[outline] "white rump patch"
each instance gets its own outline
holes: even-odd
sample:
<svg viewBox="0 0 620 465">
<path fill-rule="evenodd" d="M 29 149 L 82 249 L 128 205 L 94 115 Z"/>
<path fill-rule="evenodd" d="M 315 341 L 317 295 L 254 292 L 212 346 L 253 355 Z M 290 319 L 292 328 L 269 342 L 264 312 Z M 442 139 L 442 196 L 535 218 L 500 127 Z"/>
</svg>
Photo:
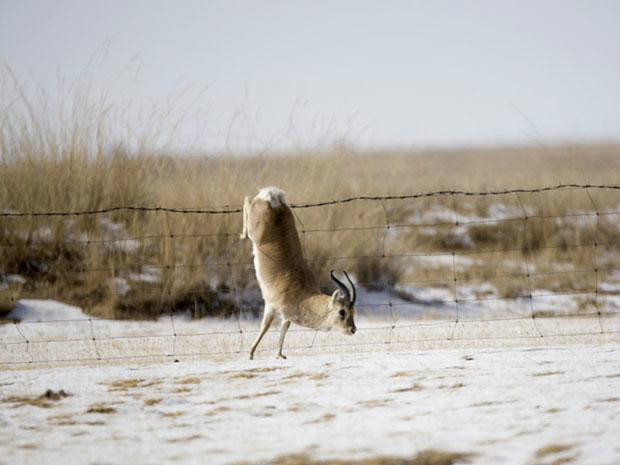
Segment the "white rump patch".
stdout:
<svg viewBox="0 0 620 465">
<path fill-rule="evenodd" d="M 272 208 L 279 208 L 282 204 L 286 204 L 285 196 L 284 192 L 280 189 L 276 187 L 264 187 L 258 192 L 257 197 L 258 198 L 265 201 L 269 203 Z"/>
</svg>

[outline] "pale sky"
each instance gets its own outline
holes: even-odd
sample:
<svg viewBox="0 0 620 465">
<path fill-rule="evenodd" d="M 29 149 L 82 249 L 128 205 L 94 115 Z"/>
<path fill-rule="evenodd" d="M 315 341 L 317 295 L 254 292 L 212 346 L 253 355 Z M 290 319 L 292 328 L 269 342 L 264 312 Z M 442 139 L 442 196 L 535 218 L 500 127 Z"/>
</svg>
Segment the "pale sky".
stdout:
<svg viewBox="0 0 620 465">
<path fill-rule="evenodd" d="M 53 92 L 60 76 L 71 81 L 83 73 L 97 86 L 109 91 L 109 98 L 119 106 L 128 100 L 147 110 L 155 105 L 167 107 L 172 99 L 177 113 L 187 112 L 177 134 L 177 146 L 211 150 L 247 150 L 325 147 L 341 139 L 357 147 L 415 147 L 601 141 L 620 141 L 620 1 L 579 0 L 463 1 L 145 1 L 62 1 L 0 0 L 0 56 L 23 82 L 38 82 Z"/>
</svg>

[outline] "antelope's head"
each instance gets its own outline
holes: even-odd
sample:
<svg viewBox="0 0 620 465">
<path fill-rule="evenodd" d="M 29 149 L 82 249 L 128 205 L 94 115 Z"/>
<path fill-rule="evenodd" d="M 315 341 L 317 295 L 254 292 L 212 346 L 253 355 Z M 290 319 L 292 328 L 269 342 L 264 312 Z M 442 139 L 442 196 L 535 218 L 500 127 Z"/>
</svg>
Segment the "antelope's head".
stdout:
<svg viewBox="0 0 620 465">
<path fill-rule="evenodd" d="M 337 284 L 338 288 L 332 295 L 330 303 L 330 319 L 331 327 L 336 328 L 345 334 L 352 335 L 356 333 L 356 327 L 354 321 L 354 306 L 356 298 L 356 291 L 354 286 L 347 273 L 344 270 L 343 272 L 351 287 L 351 292 L 346 285 L 335 277 L 333 269 L 330 273 L 331 279 Z"/>
</svg>

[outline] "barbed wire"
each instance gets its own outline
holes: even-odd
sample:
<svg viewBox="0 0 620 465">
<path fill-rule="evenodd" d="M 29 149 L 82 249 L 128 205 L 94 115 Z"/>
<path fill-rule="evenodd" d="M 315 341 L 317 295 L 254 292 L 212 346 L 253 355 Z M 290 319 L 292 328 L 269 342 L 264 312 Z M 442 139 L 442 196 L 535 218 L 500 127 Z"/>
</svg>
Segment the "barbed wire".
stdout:
<svg viewBox="0 0 620 465">
<path fill-rule="evenodd" d="M 400 195 L 368 196 L 355 196 L 339 199 L 309 203 L 291 204 L 291 208 L 300 209 L 350 203 L 356 201 L 375 201 L 408 200 L 450 195 L 467 196 L 492 196 L 525 193 L 538 193 L 568 189 L 611 189 L 620 190 L 620 185 L 570 184 L 557 184 L 559 185 L 536 188 L 524 188 L 484 191 L 444 190 L 423 193 Z M 30 216 L 34 217 L 41 216 L 45 217 L 60 216 L 82 216 L 103 214 L 123 211 L 134 212 L 158 212 L 188 214 L 201 214 L 216 215 L 242 213 L 241 206 L 224 205 L 220 207 L 194 208 L 193 209 L 158 206 L 151 207 L 143 206 L 119 206 L 97 209 L 77 211 L 20 212 L 5 211 L 0 213 L 0 217 L 25 217 Z"/>
<path fill-rule="evenodd" d="M 0 242 L 0 247 L 14 247 L 80 245 L 105 245 L 117 243 L 155 240 L 214 238 L 226 237 L 233 238 L 238 238 L 240 233 L 227 231 L 218 233 L 182 233 L 152 234 L 141 236 L 129 236 L 116 238 L 94 239 L 72 239 L 61 241 L 31 240 L 12 241 L 6 240 Z M 604 211 L 600 212 L 590 212 L 568 213 L 549 215 L 531 215 L 524 217 L 494 218 L 463 221 L 420 223 L 390 223 L 387 229 L 410 228 L 429 228 L 438 227 L 469 226 L 517 222 L 525 219 L 532 220 L 563 219 L 569 218 L 592 217 L 598 218 L 602 216 L 620 216 L 620 211 Z M 300 229 L 300 234 L 308 234 L 329 232 L 386 230 L 386 224 L 381 225 L 336 227 L 332 228 Z"/>
<path fill-rule="evenodd" d="M 440 191 L 398 196 L 358 196 L 335 200 L 291 205 L 295 208 L 324 207 L 358 201 L 379 202 L 385 217 L 385 224 L 306 228 L 298 218 L 299 232 L 304 236 L 316 233 L 347 231 L 376 231 L 377 246 L 372 253 L 307 257 L 305 261 L 322 264 L 335 261 L 400 260 L 431 259 L 442 257 L 449 259 L 448 275 L 438 278 L 411 279 L 359 279 L 357 285 L 383 292 L 381 302 L 359 301 L 356 307 L 363 315 L 383 318 L 377 326 L 359 326 L 361 335 L 372 331 L 384 334 L 381 341 L 357 341 L 338 343 L 316 344 L 317 330 L 296 328 L 288 332 L 312 339 L 308 344 L 287 347 L 291 350 L 407 344 L 426 342 L 580 337 L 613 337 L 620 332 L 616 316 L 620 314 L 620 289 L 606 290 L 604 278 L 620 271 L 620 266 L 613 261 L 605 264 L 598 259 L 601 250 L 616 250 L 620 241 L 601 239 L 601 218 L 620 215 L 620 211 L 601 210 L 590 193 L 591 189 L 620 190 L 618 185 L 562 184 L 536 189 L 513 189 L 486 192 Z M 0 346 L 5 348 L 0 357 L 0 367 L 40 364 L 239 354 L 248 348 L 246 337 L 257 333 L 256 320 L 241 320 L 245 311 L 255 312 L 253 304 L 240 296 L 249 286 L 224 285 L 216 288 L 204 286 L 182 290 L 161 286 L 151 284 L 147 292 L 156 308 L 165 308 L 163 300 L 167 295 L 178 299 L 216 294 L 222 305 L 234 303 L 237 317 L 229 321 L 236 328 L 188 332 L 183 329 L 187 318 L 171 312 L 153 323 L 161 327 L 157 334 L 110 334 L 123 322 L 91 317 L 15 321 L 11 324 L 0 325 Z M 537 220 L 563 220 L 569 218 L 595 218 L 594 230 L 585 240 L 532 247 L 514 246 L 437 250 L 420 250 L 391 254 L 387 241 L 388 231 L 421 228 L 463 227 L 489 224 L 522 223 L 524 236 L 529 224 Z M 102 246 L 129 241 L 169 240 L 195 240 L 212 237 L 238 237 L 237 232 L 221 231 L 210 233 L 171 233 L 88 239 L 72 238 L 62 241 L 27 239 L 0 241 L 0 247 L 47 247 L 65 245 Z M 452 200 L 453 221 L 409 222 L 391 222 L 388 201 L 424 198 L 446 196 Z M 580 189 L 586 192 L 592 207 L 591 211 L 538 214 L 528 211 L 519 194 L 555 191 L 564 189 Z M 522 215 L 506 217 L 465 219 L 458 213 L 455 196 L 515 195 Z M 229 270 L 234 267 L 253 267 L 253 262 L 248 260 L 216 260 L 194 263 L 137 263 L 125 266 L 75 267 L 71 272 L 86 273 L 107 273 L 113 276 L 131 278 L 122 273 L 139 271 L 145 268 L 171 271 L 192 268 Z M 159 207 L 115 207 L 108 209 L 68 212 L 0 212 L 0 217 L 39 217 L 92 215 L 123 211 L 135 211 L 204 214 L 230 214 L 242 212 L 236 205 L 203 209 L 182 209 Z M 569 269 L 539 269 L 530 262 L 529 254 L 537 251 L 589 249 L 592 266 L 574 266 Z M 464 271 L 457 264 L 457 258 L 479 255 L 508 254 L 521 253 L 522 264 L 517 269 L 492 273 Z M 457 334 L 458 328 L 472 324 L 488 325 L 531 321 L 532 333 L 503 335 Z M 488 283 L 503 279 L 520 279 L 526 284 L 518 291 L 506 295 L 474 293 L 466 286 L 477 282 Z M 161 353 L 131 353 L 118 355 L 106 345 L 131 341 L 145 343 L 149 340 L 160 340 L 171 344 L 158 347 Z M 591 282 L 572 283 L 569 289 L 537 289 L 535 279 L 545 277 L 571 276 L 591 276 Z M 596 321 L 597 330 L 549 332 L 548 323 L 570 320 Z M 49 347 L 55 344 L 77 344 L 82 357 L 55 358 L 49 356 Z M 576 310 L 549 308 L 544 301 L 570 297 L 573 304 L 578 304 L 577 298 L 585 299 Z M 49 329 L 55 325 L 64 328 L 72 324 L 85 324 L 83 331 L 76 333 L 66 332 L 51 338 Z M 238 345 L 236 350 L 199 350 L 219 338 L 228 338 L 219 345 Z M 430 285 L 446 292 L 440 297 L 424 297 L 419 291 Z M 187 338 L 197 338 L 196 351 L 176 351 Z M 488 313 L 488 304 L 498 302 L 504 306 L 491 315 L 481 316 L 472 310 L 481 309 Z M 423 337 L 415 332 L 447 327 L 443 336 Z M 35 290 L 36 297 L 58 298 L 59 289 Z M 439 311 L 439 318 L 431 321 L 417 318 L 428 318 L 421 308 Z M 106 292 L 106 298 L 118 299 L 128 298 L 128 293 L 117 291 Z M 403 339 L 400 331 L 408 331 L 419 337 Z M 43 328 L 42 335 L 38 335 L 36 328 Z M 12 337 L 8 328 L 15 328 Z"/>
</svg>

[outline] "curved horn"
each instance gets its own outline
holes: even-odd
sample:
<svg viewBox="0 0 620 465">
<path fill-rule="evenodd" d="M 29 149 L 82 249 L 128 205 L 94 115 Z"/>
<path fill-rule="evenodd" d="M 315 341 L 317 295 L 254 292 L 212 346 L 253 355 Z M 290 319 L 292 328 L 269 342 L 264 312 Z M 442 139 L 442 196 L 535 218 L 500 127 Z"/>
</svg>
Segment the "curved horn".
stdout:
<svg viewBox="0 0 620 465">
<path fill-rule="evenodd" d="M 341 291 L 344 295 L 348 302 L 351 302 L 351 296 L 349 291 L 345 284 L 338 280 L 334 275 L 334 270 L 330 270 L 330 276 L 333 281 L 337 284 Z"/>
<path fill-rule="evenodd" d="M 351 305 L 352 308 L 355 303 L 356 299 L 356 291 L 355 287 L 353 283 L 346 272 L 346 271 L 343 270 L 343 272 L 345 276 L 350 284 L 352 289 L 352 298 L 350 299 Z"/>
</svg>

